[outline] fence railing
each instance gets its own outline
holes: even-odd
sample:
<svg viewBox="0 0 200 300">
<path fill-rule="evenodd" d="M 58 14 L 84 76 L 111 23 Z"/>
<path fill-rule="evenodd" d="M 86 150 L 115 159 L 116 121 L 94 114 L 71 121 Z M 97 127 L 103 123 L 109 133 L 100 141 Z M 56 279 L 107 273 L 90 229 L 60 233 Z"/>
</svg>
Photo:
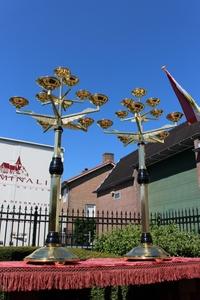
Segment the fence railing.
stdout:
<svg viewBox="0 0 200 300">
<path fill-rule="evenodd" d="M 60 232 L 62 244 L 67 246 L 92 248 L 94 237 L 102 234 L 116 228 L 122 228 L 130 224 L 140 224 L 141 220 L 141 216 L 139 213 L 129 212 L 112 212 L 98 211 L 95 215 L 85 211 L 81 211 L 67 210 L 66 212 L 62 211 L 61 212 L 59 220 L 60 224 Z M 49 218 L 48 211 L 49 210 L 35 207 L 25 208 L 5 207 L 2 205 L 0 209 L 0 245 L 5 246 L 11 245 L 18 246 L 43 246 L 48 232 L 48 224 Z M 177 224 L 181 231 L 196 232 L 200 233 L 200 210 L 196 208 L 194 209 L 188 209 L 159 213 L 152 213 L 150 216 L 150 222 L 154 225 L 166 225 L 172 223 Z"/>
</svg>

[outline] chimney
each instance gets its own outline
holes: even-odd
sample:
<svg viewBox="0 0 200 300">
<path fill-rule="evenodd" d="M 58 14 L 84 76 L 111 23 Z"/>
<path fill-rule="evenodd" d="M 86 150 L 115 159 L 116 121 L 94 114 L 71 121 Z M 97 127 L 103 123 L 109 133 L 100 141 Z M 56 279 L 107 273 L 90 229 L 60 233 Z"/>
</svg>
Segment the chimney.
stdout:
<svg viewBox="0 0 200 300">
<path fill-rule="evenodd" d="M 88 168 L 86 168 L 81 172 L 84 173 L 88 171 Z"/>
<path fill-rule="evenodd" d="M 114 154 L 112 153 L 104 153 L 103 156 L 103 163 L 112 162 L 114 162 Z"/>
</svg>

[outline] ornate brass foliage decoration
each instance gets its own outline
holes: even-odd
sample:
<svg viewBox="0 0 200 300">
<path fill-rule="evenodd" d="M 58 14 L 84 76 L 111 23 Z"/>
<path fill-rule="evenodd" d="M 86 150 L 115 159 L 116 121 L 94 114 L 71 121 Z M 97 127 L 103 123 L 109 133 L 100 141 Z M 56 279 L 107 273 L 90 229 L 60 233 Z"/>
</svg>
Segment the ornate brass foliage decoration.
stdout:
<svg viewBox="0 0 200 300">
<path fill-rule="evenodd" d="M 133 95 L 138 98 L 140 98 L 144 96 L 145 94 L 146 96 L 147 91 L 143 88 L 134 88 L 132 91 L 132 95 Z"/>
<path fill-rule="evenodd" d="M 69 122 L 66 124 L 62 126 L 65 128 L 77 130 L 87 131 L 87 129 L 79 124 L 74 122 Z"/>
<path fill-rule="evenodd" d="M 146 105 L 147 103 L 148 105 L 153 107 L 157 106 L 160 102 L 160 99 L 158 98 L 151 97 L 152 98 L 148 98 L 146 101 Z"/>
<path fill-rule="evenodd" d="M 94 123 L 94 120 L 93 119 L 89 117 L 84 117 L 86 118 L 82 118 L 77 121 L 82 125 L 82 126 L 86 128 L 86 129 Z"/>
<path fill-rule="evenodd" d="M 55 75 L 60 78 L 62 79 L 64 78 L 68 78 L 71 74 L 70 70 L 69 68 L 58 66 L 60 67 L 57 67 L 54 71 Z"/>
<path fill-rule="evenodd" d="M 45 131 L 49 126 L 49 124 L 43 121 L 41 121 L 37 120 L 37 123 L 41 126 L 42 126 Z"/>
<path fill-rule="evenodd" d="M 89 98 L 91 95 L 91 93 L 89 91 L 85 90 L 80 90 L 76 92 L 77 97 L 82 100 Z"/>
<path fill-rule="evenodd" d="M 131 107 L 132 103 L 134 102 L 132 98 L 124 98 L 121 102 L 122 105 L 128 108 Z"/>
<path fill-rule="evenodd" d="M 41 103 L 45 103 L 50 101 L 49 96 L 47 92 L 48 91 L 42 91 L 38 93 L 37 92 L 36 97 Z"/>
<path fill-rule="evenodd" d="M 158 138 L 162 140 L 163 140 L 169 136 L 169 132 L 168 131 L 165 131 L 161 132 L 158 134 L 157 135 Z"/>
<path fill-rule="evenodd" d="M 132 137 L 128 135 L 120 135 L 116 137 L 125 145 L 126 145 L 130 143 L 134 140 L 133 137 Z"/>
<path fill-rule="evenodd" d="M 121 119 L 125 118 L 128 114 L 128 112 L 126 111 L 118 111 L 114 113 Z"/>
<path fill-rule="evenodd" d="M 155 117 L 157 118 L 161 116 L 163 114 L 163 110 L 161 109 L 154 109 L 150 111 L 150 114 Z"/>
</svg>

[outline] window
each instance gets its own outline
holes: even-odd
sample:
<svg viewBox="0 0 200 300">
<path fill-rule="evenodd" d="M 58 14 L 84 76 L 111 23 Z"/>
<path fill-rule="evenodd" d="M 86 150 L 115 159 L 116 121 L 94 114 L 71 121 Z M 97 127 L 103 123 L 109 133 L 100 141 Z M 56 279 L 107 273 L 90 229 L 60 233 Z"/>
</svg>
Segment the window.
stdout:
<svg viewBox="0 0 200 300">
<path fill-rule="evenodd" d="M 86 204 L 85 208 L 86 216 L 89 217 L 95 217 L 96 213 L 96 205 L 92 204 Z"/>
<path fill-rule="evenodd" d="M 121 199 L 121 192 L 117 191 L 115 191 L 111 193 L 113 198 L 115 199 L 113 200 L 117 200 Z"/>
<path fill-rule="evenodd" d="M 68 200 L 68 187 L 66 187 L 63 189 L 62 198 L 63 203 L 66 203 Z"/>
</svg>

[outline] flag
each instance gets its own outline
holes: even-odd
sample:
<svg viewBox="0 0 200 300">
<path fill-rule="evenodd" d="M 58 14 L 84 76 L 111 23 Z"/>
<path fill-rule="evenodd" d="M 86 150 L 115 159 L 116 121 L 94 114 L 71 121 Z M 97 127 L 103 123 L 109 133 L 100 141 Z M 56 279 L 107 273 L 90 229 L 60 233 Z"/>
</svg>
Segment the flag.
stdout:
<svg viewBox="0 0 200 300">
<path fill-rule="evenodd" d="M 187 91 L 182 88 L 172 76 L 166 69 L 165 66 L 161 68 L 166 74 L 175 93 L 179 101 L 185 116 L 188 123 L 191 124 L 200 121 L 200 108 L 192 97 L 193 96 L 189 95 Z"/>
</svg>

